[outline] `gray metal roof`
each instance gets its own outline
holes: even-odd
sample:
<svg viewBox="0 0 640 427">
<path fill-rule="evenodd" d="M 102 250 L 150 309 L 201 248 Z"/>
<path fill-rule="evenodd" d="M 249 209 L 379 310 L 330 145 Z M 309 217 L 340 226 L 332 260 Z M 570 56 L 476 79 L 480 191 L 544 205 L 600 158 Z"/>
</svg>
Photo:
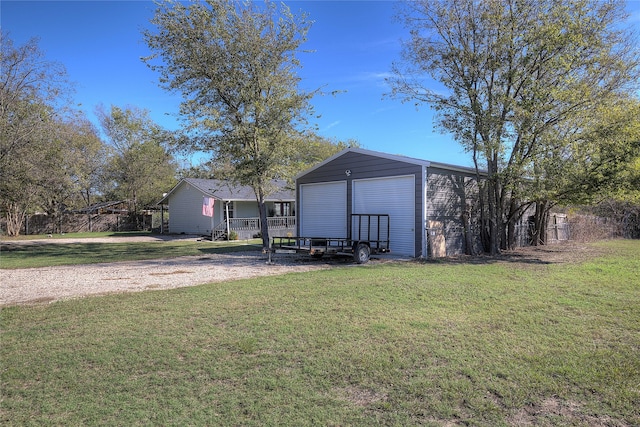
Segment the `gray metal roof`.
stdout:
<svg viewBox="0 0 640 427">
<path fill-rule="evenodd" d="M 183 178 L 164 198 L 157 203 L 160 204 L 166 203 L 167 199 L 182 185 L 189 185 L 199 190 L 205 195 L 219 200 L 230 201 L 256 201 L 256 197 L 252 188 L 248 186 L 235 185 L 228 181 L 224 180 L 211 179 Z M 294 190 L 288 188 L 285 180 L 273 180 L 271 183 L 279 189 L 266 197 L 265 201 L 295 201 L 295 197 Z"/>
<path fill-rule="evenodd" d="M 351 152 L 378 157 L 422 166 L 427 168 L 431 167 L 435 167 L 448 170 L 466 173 L 475 173 L 476 171 L 474 167 L 460 166 L 420 159 L 399 155 L 385 153 L 359 148 L 350 147 L 343 150 L 327 159 L 296 175 L 295 178 L 297 179 L 317 169 L 343 155 L 349 152 Z M 479 172 L 484 175 L 485 171 L 482 170 Z"/>
</svg>

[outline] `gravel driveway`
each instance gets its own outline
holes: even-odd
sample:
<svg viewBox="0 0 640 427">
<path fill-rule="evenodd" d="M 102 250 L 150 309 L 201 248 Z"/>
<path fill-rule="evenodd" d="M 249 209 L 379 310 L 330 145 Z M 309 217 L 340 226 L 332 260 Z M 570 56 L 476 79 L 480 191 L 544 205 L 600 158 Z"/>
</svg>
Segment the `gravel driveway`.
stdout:
<svg viewBox="0 0 640 427">
<path fill-rule="evenodd" d="M 295 256 L 279 255 L 274 256 L 272 265 L 267 264 L 268 258 L 260 252 L 251 251 L 222 254 L 213 254 L 202 256 L 192 256 L 155 260 L 50 267 L 8 270 L 0 270 L 0 306 L 23 304 L 52 302 L 57 300 L 112 293 L 174 288 L 260 276 L 264 276 L 329 268 L 330 264 Z M 42 244 L 73 243 L 66 238 L 47 241 L 24 241 L 17 244 Z M 125 238 L 117 238 L 117 242 L 123 242 Z M 80 240 L 87 243 L 89 239 Z"/>
<path fill-rule="evenodd" d="M 112 293 L 176 288 L 238 279 L 323 269 L 345 264 L 338 261 L 316 260 L 304 256 L 274 255 L 272 265 L 267 265 L 267 256 L 256 251 L 216 254 L 156 260 L 51 267 L 9 270 L 0 270 L 0 306 L 52 302 L 57 300 Z M 519 262 L 528 264 L 572 262 L 581 261 L 600 254 L 602 250 L 575 242 L 559 245 L 523 248 L 493 258 L 486 256 L 449 258 L 448 262 L 469 262 L 473 263 L 496 262 Z M 28 241 L 15 241 L 10 244 L 29 245 L 72 243 L 142 241 L 175 239 L 176 237 L 158 236 L 86 239 L 79 240 L 63 239 Z M 384 255 L 386 260 L 403 260 L 390 255 Z"/>
</svg>

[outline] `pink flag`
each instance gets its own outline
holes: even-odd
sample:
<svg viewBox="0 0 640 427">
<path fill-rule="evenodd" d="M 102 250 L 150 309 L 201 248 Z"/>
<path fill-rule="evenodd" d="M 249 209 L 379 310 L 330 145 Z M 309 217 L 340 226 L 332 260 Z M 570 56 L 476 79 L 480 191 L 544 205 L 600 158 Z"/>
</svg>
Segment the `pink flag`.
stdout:
<svg viewBox="0 0 640 427">
<path fill-rule="evenodd" d="M 214 205 L 215 201 L 214 198 L 207 197 L 203 197 L 202 214 L 202 215 L 212 217 L 214 216 Z"/>
</svg>

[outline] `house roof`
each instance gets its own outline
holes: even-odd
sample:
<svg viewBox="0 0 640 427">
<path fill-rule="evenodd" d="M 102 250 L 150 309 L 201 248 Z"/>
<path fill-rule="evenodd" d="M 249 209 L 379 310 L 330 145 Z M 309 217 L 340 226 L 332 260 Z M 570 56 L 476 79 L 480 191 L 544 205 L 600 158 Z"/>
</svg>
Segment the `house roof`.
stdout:
<svg viewBox="0 0 640 427">
<path fill-rule="evenodd" d="M 425 167 L 434 167 L 442 169 L 466 173 L 475 173 L 476 171 L 474 167 L 457 166 L 444 163 L 436 162 L 398 155 L 391 154 L 369 150 L 358 148 L 347 148 L 334 155 L 329 158 L 298 174 L 295 178 L 297 179 L 317 169 L 349 152 L 351 152 L 378 157 L 381 158 L 418 165 Z M 485 172 L 481 170 L 480 173 L 482 174 Z"/>
<path fill-rule="evenodd" d="M 157 203 L 159 204 L 166 203 L 172 194 L 179 188 L 184 185 L 189 185 L 200 191 L 205 195 L 219 200 L 230 201 L 256 201 L 256 197 L 254 191 L 251 186 L 233 185 L 230 181 L 213 179 L 184 178 Z M 282 180 L 273 180 L 272 184 L 279 188 L 264 199 L 267 201 L 295 201 L 295 196 L 293 190 L 287 189 L 286 181 Z"/>
</svg>

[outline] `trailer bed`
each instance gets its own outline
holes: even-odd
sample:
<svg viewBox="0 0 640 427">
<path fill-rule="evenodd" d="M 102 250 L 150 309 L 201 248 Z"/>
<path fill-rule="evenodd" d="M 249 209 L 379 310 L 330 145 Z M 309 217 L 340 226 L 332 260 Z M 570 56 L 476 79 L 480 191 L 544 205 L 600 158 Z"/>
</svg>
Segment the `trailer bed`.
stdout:
<svg viewBox="0 0 640 427">
<path fill-rule="evenodd" d="M 390 253 L 389 232 L 389 216 L 385 214 L 352 214 L 351 218 L 352 230 L 352 238 L 303 237 L 274 237 L 272 247 L 275 253 L 301 253 L 308 254 L 313 257 L 320 258 L 326 255 L 331 256 L 352 256 L 357 263 L 367 263 L 371 254 Z"/>
</svg>

